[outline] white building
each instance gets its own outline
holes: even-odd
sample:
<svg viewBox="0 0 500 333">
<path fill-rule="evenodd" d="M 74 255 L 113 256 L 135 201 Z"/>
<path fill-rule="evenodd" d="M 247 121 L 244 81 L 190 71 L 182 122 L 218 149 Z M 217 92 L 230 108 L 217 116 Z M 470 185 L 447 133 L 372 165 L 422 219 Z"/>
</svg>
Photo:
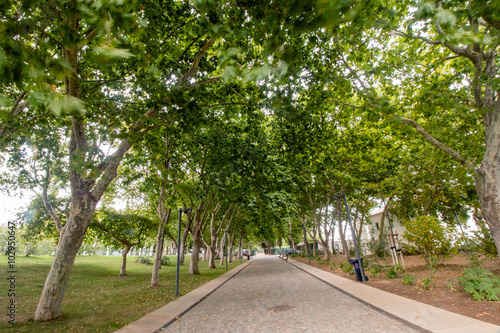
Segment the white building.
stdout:
<svg viewBox="0 0 500 333">
<path fill-rule="evenodd" d="M 381 220 L 384 208 L 380 208 L 370 214 L 368 218 L 371 222 L 369 234 L 369 240 L 373 237 L 378 238 L 380 231 L 380 227 L 382 226 L 382 222 Z M 402 240 L 402 236 L 406 228 L 400 224 L 398 220 L 393 217 L 394 216 L 389 215 L 393 232 L 398 234 L 400 241 Z M 388 229 L 389 223 L 389 219 L 385 213 L 383 225 L 386 234 Z"/>
</svg>

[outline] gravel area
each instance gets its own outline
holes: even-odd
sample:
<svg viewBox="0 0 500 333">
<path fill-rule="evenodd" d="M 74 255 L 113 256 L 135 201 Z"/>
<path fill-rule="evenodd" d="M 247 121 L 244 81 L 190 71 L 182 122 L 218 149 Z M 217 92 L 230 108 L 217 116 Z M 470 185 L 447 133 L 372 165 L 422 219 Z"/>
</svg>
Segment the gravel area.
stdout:
<svg viewBox="0 0 500 333">
<path fill-rule="evenodd" d="M 250 265 L 183 316 L 160 332 L 311 332 L 418 332 L 418 331 L 350 297 L 292 265 L 273 256 L 258 256 Z"/>
</svg>

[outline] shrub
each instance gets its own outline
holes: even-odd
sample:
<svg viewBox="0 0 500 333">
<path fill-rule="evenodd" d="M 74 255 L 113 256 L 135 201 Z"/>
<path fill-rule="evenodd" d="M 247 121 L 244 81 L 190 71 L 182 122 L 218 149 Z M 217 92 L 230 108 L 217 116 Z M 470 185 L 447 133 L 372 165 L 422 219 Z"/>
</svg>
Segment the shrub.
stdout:
<svg viewBox="0 0 500 333">
<path fill-rule="evenodd" d="M 339 264 L 340 269 L 344 272 L 351 274 L 351 275 L 354 274 L 354 270 L 352 266 L 349 262 L 344 262 Z"/>
<path fill-rule="evenodd" d="M 153 257 L 149 257 L 139 256 L 140 257 L 136 258 L 135 262 L 138 262 L 147 265 L 152 265 L 154 261 L 154 259 Z M 170 258 L 167 256 L 163 256 L 161 259 L 161 265 L 166 266 L 170 265 Z"/>
<path fill-rule="evenodd" d="M 431 286 L 435 286 L 436 285 L 432 282 L 433 280 L 432 275 L 429 275 L 428 277 L 422 280 L 419 280 L 418 283 L 420 285 L 426 290 L 429 290 Z"/>
<path fill-rule="evenodd" d="M 467 239 L 467 243 L 470 251 L 472 251 L 485 254 L 489 256 L 497 256 L 498 254 L 493 238 L 491 236 L 491 231 L 487 228 L 481 228 L 481 231 L 477 230 L 472 232 L 473 236 L 469 236 Z"/>
<path fill-rule="evenodd" d="M 152 263 L 152 262 L 151 258 L 146 257 L 142 256 L 140 256 L 134 261 L 137 262 L 147 265 L 151 265 Z"/>
<path fill-rule="evenodd" d="M 481 301 L 485 299 L 492 301 L 498 301 L 500 292 L 500 278 L 496 276 L 490 271 L 481 267 L 476 267 L 474 268 L 469 268 L 464 271 L 463 275 L 458 278 L 459 284 L 463 285 L 465 290 L 472 295 L 474 300 Z"/>
<path fill-rule="evenodd" d="M 451 252 L 452 246 L 451 237 L 453 229 L 445 227 L 437 218 L 430 216 L 419 216 L 413 221 L 407 221 L 405 225 L 406 229 L 403 236 L 406 240 L 412 243 L 416 247 L 418 251 L 422 252 L 425 260 L 432 270 L 440 260 L 448 256 Z"/>
<path fill-rule="evenodd" d="M 404 243 L 402 247 L 402 251 L 403 255 L 421 255 L 424 253 L 420 251 L 419 250 L 416 246 L 406 243 Z"/>
<path fill-rule="evenodd" d="M 378 257 L 385 257 L 386 253 L 387 251 L 388 253 L 388 242 L 386 238 L 385 237 L 381 239 L 374 238 L 367 242 L 366 246 L 369 252 L 373 253 Z"/>
<path fill-rule="evenodd" d="M 161 265 L 167 266 L 170 265 L 170 258 L 167 256 L 163 256 L 161 259 Z"/>
<path fill-rule="evenodd" d="M 369 270 L 370 274 L 374 277 L 377 277 L 379 274 L 381 270 L 381 266 L 376 265 L 376 266 L 371 267 Z"/>
<path fill-rule="evenodd" d="M 398 275 L 398 273 L 395 267 L 390 267 L 390 268 L 385 276 L 386 279 L 396 278 L 400 277 Z"/>
<path fill-rule="evenodd" d="M 413 286 L 414 284 L 415 277 L 410 276 L 407 272 L 403 277 L 402 279 L 404 284 L 405 284 L 409 286 Z"/>
</svg>

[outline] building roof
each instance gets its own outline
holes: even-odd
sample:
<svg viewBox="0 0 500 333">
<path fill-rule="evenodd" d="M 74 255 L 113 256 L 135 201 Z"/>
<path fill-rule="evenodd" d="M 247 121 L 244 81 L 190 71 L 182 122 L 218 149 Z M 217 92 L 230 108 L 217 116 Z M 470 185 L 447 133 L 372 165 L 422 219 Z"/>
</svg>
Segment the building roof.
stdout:
<svg viewBox="0 0 500 333">
<path fill-rule="evenodd" d="M 371 210 L 369 217 L 370 217 L 381 214 L 384 210 L 384 207 L 376 207 L 372 212 Z"/>
</svg>

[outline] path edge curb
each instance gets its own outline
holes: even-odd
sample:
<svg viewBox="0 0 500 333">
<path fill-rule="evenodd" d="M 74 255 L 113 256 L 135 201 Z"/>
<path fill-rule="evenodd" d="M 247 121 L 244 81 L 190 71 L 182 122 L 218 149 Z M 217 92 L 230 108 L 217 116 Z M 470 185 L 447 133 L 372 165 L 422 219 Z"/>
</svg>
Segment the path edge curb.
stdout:
<svg viewBox="0 0 500 333">
<path fill-rule="evenodd" d="M 467 333 L 471 332 L 478 333 L 500 333 L 500 326 L 481 321 L 407 298 L 389 293 L 370 286 L 341 277 L 333 273 L 290 259 L 289 263 L 329 285 L 338 290 L 363 303 L 420 331 L 426 332 L 447 333 Z M 425 311 L 420 310 L 417 316 L 409 316 L 402 311 L 403 305 L 410 305 L 416 308 L 425 308 Z M 394 298 L 397 305 L 388 307 L 380 300 L 385 297 Z M 439 321 L 437 317 L 447 317 L 449 324 L 443 323 L 443 320 Z M 359 288 L 359 293 L 354 290 Z M 404 304 L 400 302 L 403 300 Z"/>
</svg>

